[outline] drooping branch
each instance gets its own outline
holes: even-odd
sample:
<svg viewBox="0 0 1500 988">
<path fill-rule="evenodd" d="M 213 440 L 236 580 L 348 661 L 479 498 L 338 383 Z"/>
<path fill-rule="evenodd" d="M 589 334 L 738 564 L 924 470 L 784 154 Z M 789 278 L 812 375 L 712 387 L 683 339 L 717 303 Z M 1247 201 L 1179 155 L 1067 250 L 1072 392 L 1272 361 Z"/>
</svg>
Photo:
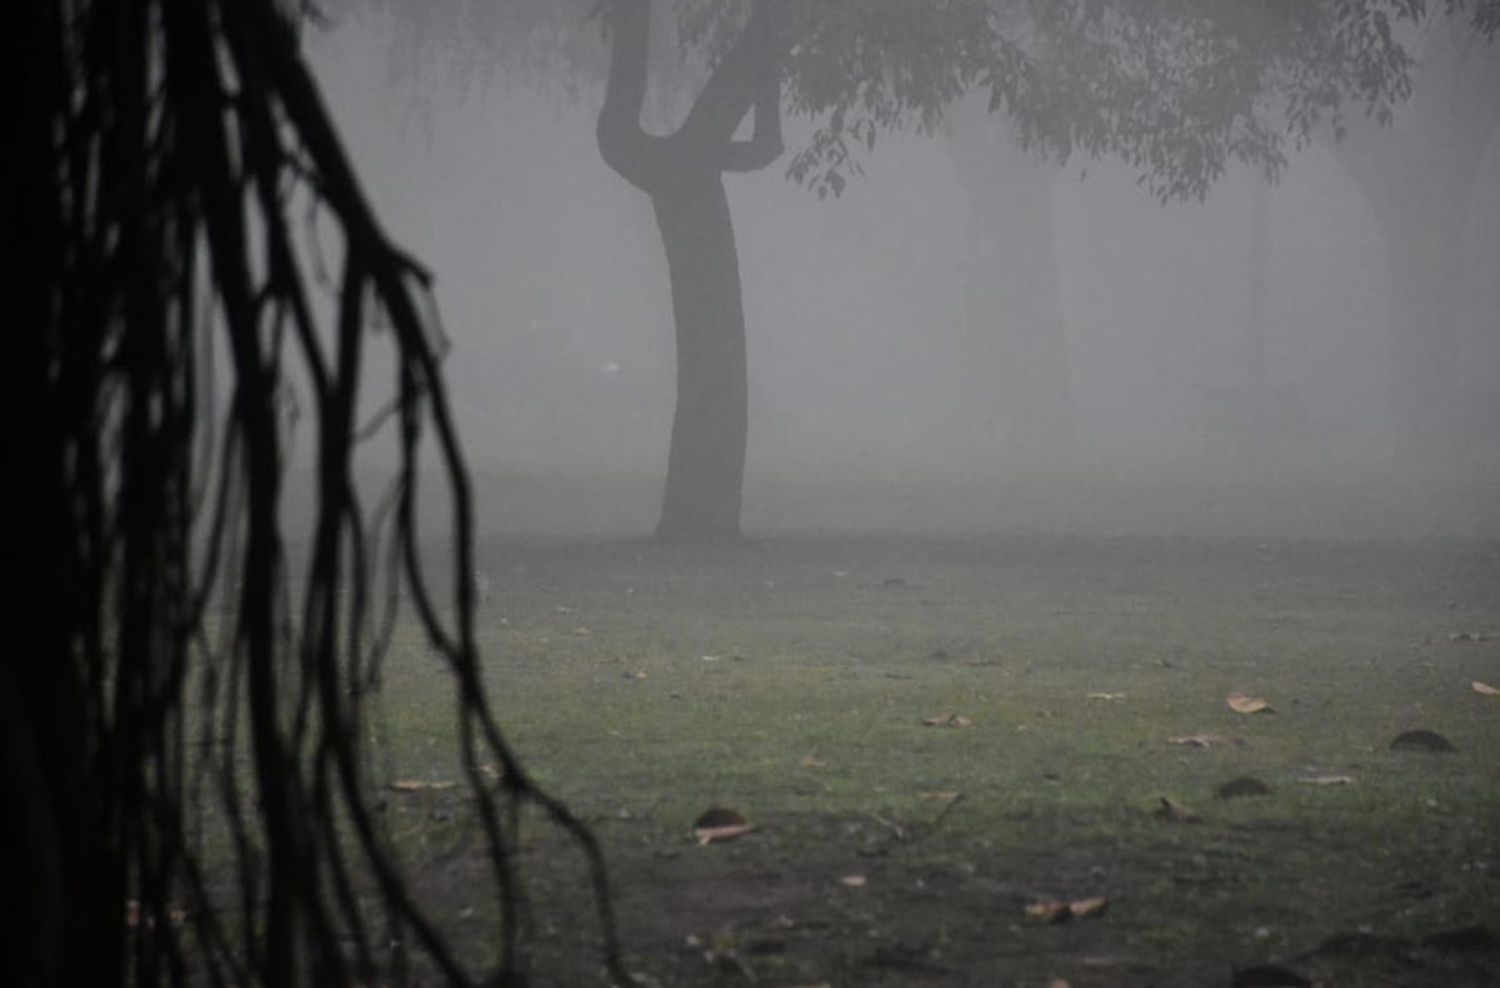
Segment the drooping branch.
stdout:
<svg viewBox="0 0 1500 988">
<path fill-rule="evenodd" d="M 579 842 L 599 892 L 605 966 L 625 984 L 601 854 L 591 832 L 526 775 L 487 705 L 473 625 L 472 500 L 443 378 L 441 330 L 420 298 L 430 281 L 419 265 L 386 239 L 345 155 L 277 0 L 83 0 L 64 25 L 50 0 L 17 0 L 31 81 L 0 98 L 16 104 L 29 142 L 18 160 L 13 233 L 35 248 L 14 375 L 47 421 L 16 454 L 39 521 L 37 540 L 21 553 L 42 602 L 0 680 L 0 704 L 27 711 L 26 722 L 0 733 L 8 783 L 13 751 L 50 783 L 30 824 L 47 829 L 57 853 L 39 856 L 29 888 L 37 902 L 35 955 L 21 961 L 28 984 L 359 984 L 406 977 L 408 936 L 445 984 L 522 983 L 528 974 L 523 878 L 513 859 L 521 806 L 531 803 Z M 371 615 L 371 559 L 393 559 L 429 637 L 454 672 L 464 770 L 478 807 L 501 913 L 499 968 L 483 978 L 468 970 L 414 895 L 376 812 L 365 703 L 400 600 L 391 581 L 383 615 Z M 401 454 L 398 510 L 367 522 L 354 481 L 361 371 L 374 308 L 394 330 Z M 293 581 L 283 488 L 290 428 L 282 402 L 302 384 L 313 392 L 318 496 L 304 581 Z M 455 519 L 452 612 L 427 589 L 416 527 L 415 461 L 432 435 Z M 317 203 L 339 234 L 344 271 L 336 290 L 320 302 L 302 268 L 319 246 L 297 241 L 288 213 L 294 202 Z M 228 419 L 214 441 L 210 369 L 221 362 L 230 376 Z M 222 828 L 225 840 L 202 843 L 204 828 Z M 235 876 L 230 890 L 208 880 L 211 873 Z M 219 361 L 206 352 L 218 338 L 227 349 Z M 498 790 L 482 769 L 501 765 Z M 207 781 L 219 805 L 199 803 Z"/>
</svg>

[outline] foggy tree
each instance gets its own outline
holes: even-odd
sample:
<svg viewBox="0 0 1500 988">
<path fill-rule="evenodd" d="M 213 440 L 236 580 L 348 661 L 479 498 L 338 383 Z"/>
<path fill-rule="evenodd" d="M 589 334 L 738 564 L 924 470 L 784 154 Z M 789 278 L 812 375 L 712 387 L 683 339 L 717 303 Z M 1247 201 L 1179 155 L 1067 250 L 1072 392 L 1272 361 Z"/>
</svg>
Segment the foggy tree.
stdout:
<svg viewBox="0 0 1500 988">
<path fill-rule="evenodd" d="M 657 536 L 669 540 L 715 539 L 738 536 L 748 427 L 746 339 L 738 260 L 722 174 L 763 169 L 782 154 L 778 49 L 780 43 L 779 4 L 771 0 L 758 0 L 739 40 L 717 64 L 679 128 L 667 138 L 646 134 L 640 123 L 647 83 L 651 4 L 635 1 L 613 5 L 611 68 L 597 130 L 600 152 L 610 167 L 651 197 L 668 262 L 676 337 L 677 389 L 666 482 Z M 742 119 L 753 110 L 754 127 L 749 140 L 734 139 Z"/>
<path fill-rule="evenodd" d="M 10 596 L 0 677 L 0 738 L 8 984 L 367 984 L 417 973 L 452 984 L 478 983 L 413 895 L 377 813 L 379 779 L 371 764 L 372 697 L 399 606 L 412 606 L 453 683 L 463 767 L 491 865 L 499 959 L 486 984 L 522 984 L 528 967 L 526 888 L 514 856 L 520 807 L 530 804 L 578 840 L 593 869 L 611 972 L 623 984 L 598 852 L 590 832 L 528 778 L 501 735 L 481 683 L 474 635 L 469 486 L 441 376 L 442 338 L 427 297 L 428 273 L 382 233 L 298 50 L 298 20 L 277 0 L 15 0 L 4 7 L 2 103 L 10 131 L 3 162 L 5 298 L 12 345 L 3 366 L 9 406 Z M 435 595 L 418 543 L 416 467 L 422 450 L 436 459 L 453 516 L 451 604 Z M 302 556 L 283 500 L 295 395 L 313 410 L 318 493 Z M 382 436 L 400 450 L 394 480 L 379 506 L 366 505 L 354 481 L 356 443 Z M 395 393 L 382 412 L 360 393 L 360 368 L 376 345 L 392 349 Z"/>
<path fill-rule="evenodd" d="M 721 174 L 770 165 L 782 109 L 817 121 L 812 138 L 789 159 L 788 174 L 822 196 L 840 194 L 883 132 L 910 127 L 930 133 L 954 99 L 973 90 L 987 98 L 989 112 L 1007 116 L 1021 147 L 1065 160 L 1074 155 L 1118 157 L 1137 170 L 1147 191 L 1162 198 L 1201 198 L 1235 159 L 1275 176 L 1292 152 L 1326 129 L 1342 129 L 1351 112 L 1384 122 L 1410 92 L 1412 62 L 1399 27 L 1432 14 L 1424 0 L 1338 0 L 1247 4 L 1234 0 L 1152 0 L 1131 4 L 1084 0 L 957 0 L 920 5 L 900 0 L 675 0 L 614 0 L 599 6 L 613 35 L 599 137 L 604 159 L 652 196 L 669 266 L 678 346 L 678 397 L 658 536 L 691 540 L 731 540 L 738 535 L 747 415 L 744 328 L 731 218 L 724 204 Z M 498 5 L 504 12 L 456 0 L 448 37 L 470 62 L 475 49 L 504 52 L 504 36 L 485 36 L 482 23 L 551 16 L 577 28 L 591 22 L 580 4 Z M 666 136 L 647 135 L 638 123 L 643 93 L 662 68 L 676 72 L 676 86 L 704 79 L 679 129 Z M 1500 18 L 1495 0 L 1450 0 L 1439 6 L 1478 34 L 1492 35 Z M 653 12 L 676 15 L 678 51 L 654 51 L 647 42 Z M 767 79 L 774 63 L 781 100 L 771 100 Z M 733 139 L 746 116 L 754 123 L 749 140 Z M 681 72 L 681 63 L 702 58 L 702 73 Z M 400 19 L 409 5 L 387 7 Z"/>
<path fill-rule="evenodd" d="M 1391 128 L 1356 126 L 1333 149 L 1360 190 L 1374 217 L 1386 251 L 1391 317 L 1391 398 L 1397 426 L 1411 450 L 1433 452 L 1461 447 L 1473 435 L 1472 428 L 1491 425 L 1480 416 L 1468 426 L 1462 348 L 1464 327 L 1454 305 L 1470 259 L 1463 248 L 1484 157 L 1500 126 L 1500 48 L 1469 31 L 1464 21 L 1447 18 L 1432 22 L 1414 44 L 1420 62 L 1411 103 L 1401 108 Z"/>
<path fill-rule="evenodd" d="M 978 413 L 989 417 L 984 431 L 1012 465 L 1057 466 L 1067 461 L 1075 450 L 1075 409 L 1065 325 L 1059 293 L 1055 239 L 1052 222 L 1052 186 L 1060 171 L 1053 161 L 1016 149 L 1003 121 L 988 114 L 979 98 L 964 98 L 951 108 L 942 129 L 956 175 L 965 219 L 965 249 L 963 257 L 962 343 L 972 390 L 989 398 Z"/>
</svg>

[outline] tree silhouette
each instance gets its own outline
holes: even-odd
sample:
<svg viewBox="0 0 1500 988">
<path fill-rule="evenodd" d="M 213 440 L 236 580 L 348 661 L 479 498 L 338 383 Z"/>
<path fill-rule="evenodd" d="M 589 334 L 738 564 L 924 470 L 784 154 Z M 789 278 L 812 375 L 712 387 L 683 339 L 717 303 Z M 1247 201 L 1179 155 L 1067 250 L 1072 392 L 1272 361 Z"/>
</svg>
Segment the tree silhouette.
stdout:
<svg viewBox="0 0 1500 988">
<path fill-rule="evenodd" d="M 470 488 L 440 369 L 444 346 L 422 266 L 387 239 L 363 194 L 297 46 L 302 14 L 272 0 L 12 0 L 5 11 L 3 106 L 12 131 L 3 166 L 6 296 L 13 349 L 3 364 L 13 431 L 7 443 L 16 537 L 7 556 L 14 592 L 0 681 L 0 780 L 14 809 L 4 814 L 10 974 L 23 985 L 356 984 L 428 971 L 451 985 L 479 982 L 415 899 L 377 814 L 370 705 L 398 609 L 409 602 L 454 681 L 463 769 L 483 830 L 497 902 L 499 959 L 486 984 L 523 984 L 528 973 L 526 887 L 515 854 L 521 808 L 531 804 L 575 839 L 592 868 L 607 967 L 623 984 L 603 866 L 593 835 L 561 804 L 533 784 L 504 740 L 484 693 L 474 635 Z M 450 605 L 435 591 L 419 550 L 417 473 L 422 450 L 435 457 L 453 520 Z M 311 395 L 317 498 L 302 554 L 284 498 L 294 394 Z M 353 479 L 362 441 L 388 435 L 398 452 L 394 479 L 372 509 Z M 392 401 L 377 410 L 361 399 L 361 369 L 374 345 L 388 346 L 397 377 Z"/>
<path fill-rule="evenodd" d="M 1442 13 L 1476 36 L 1493 37 L 1500 20 L 1497 0 L 1278 0 L 1251 4 L 1238 0 L 958 0 L 932 5 L 899 0 L 536 0 L 506 4 L 442 0 L 442 10 L 387 0 L 346 0 L 383 7 L 394 16 L 403 45 L 454 52 L 460 67 L 524 60 L 535 72 L 567 72 L 595 82 L 596 60 L 537 56 L 533 45 L 512 46 L 505 25 L 524 24 L 528 38 L 570 39 L 598 13 L 612 41 L 598 132 L 604 160 L 653 199 L 671 284 L 678 358 L 677 399 L 657 536 L 680 541 L 724 541 L 738 538 L 746 443 L 747 350 L 733 227 L 722 188 L 722 174 L 768 167 L 779 144 L 781 111 L 813 119 L 813 134 L 787 161 L 787 174 L 822 196 L 840 194 L 883 134 L 902 129 L 934 130 L 957 99 L 974 92 L 1022 146 L 1056 159 L 1114 157 L 1136 170 L 1145 189 L 1163 200 L 1203 198 L 1232 162 L 1244 162 L 1274 178 L 1293 152 L 1363 115 L 1384 123 L 1411 93 L 1413 60 L 1404 43 L 1411 27 Z M 701 82 L 680 127 L 668 135 L 647 134 L 640 121 L 644 93 L 666 63 L 674 92 Z M 672 19 L 679 46 L 648 45 L 653 20 Z M 754 109 L 751 139 L 735 141 L 735 129 Z M 680 71 L 691 60 L 701 71 Z"/>
</svg>

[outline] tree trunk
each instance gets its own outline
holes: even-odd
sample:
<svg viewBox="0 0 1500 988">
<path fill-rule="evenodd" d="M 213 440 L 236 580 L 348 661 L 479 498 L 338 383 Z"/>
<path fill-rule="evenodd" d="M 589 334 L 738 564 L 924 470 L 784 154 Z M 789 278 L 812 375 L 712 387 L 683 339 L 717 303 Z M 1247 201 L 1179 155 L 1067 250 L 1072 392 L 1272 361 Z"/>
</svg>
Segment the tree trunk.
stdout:
<svg viewBox="0 0 1500 988">
<path fill-rule="evenodd" d="M 776 33 L 772 0 L 758 0 L 741 39 L 714 70 L 677 132 L 665 138 L 646 134 L 639 124 L 646 87 L 651 3 L 634 0 L 616 0 L 612 6 L 612 56 L 607 92 L 597 129 L 601 155 L 612 168 L 651 197 L 667 257 L 677 349 L 677 393 L 665 489 L 656 537 L 665 540 L 699 542 L 726 541 L 738 538 L 748 431 L 748 375 L 743 307 L 732 222 L 722 180 L 723 172 L 756 170 L 770 164 L 781 152 Z M 740 121 L 754 108 L 754 132 L 748 141 L 733 140 Z"/>
<path fill-rule="evenodd" d="M 746 342 L 737 254 L 727 198 L 719 174 L 693 175 L 670 190 L 654 195 L 653 202 L 668 262 L 676 331 L 677 393 L 662 511 L 656 534 L 661 539 L 693 541 L 733 538 L 738 535 L 748 431 Z"/>
</svg>

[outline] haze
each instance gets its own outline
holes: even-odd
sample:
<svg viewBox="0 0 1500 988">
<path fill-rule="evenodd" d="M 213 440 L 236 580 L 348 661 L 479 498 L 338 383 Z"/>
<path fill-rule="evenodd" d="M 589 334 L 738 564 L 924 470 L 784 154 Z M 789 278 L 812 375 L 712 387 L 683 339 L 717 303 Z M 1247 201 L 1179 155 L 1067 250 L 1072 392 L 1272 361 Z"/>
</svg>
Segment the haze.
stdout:
<svg viewBox="0 0 1500 988">
<path fill-rule="evenodd" d="M 1232 170 L 1202 203 L 1157 204 L 1122 164 L 1076 158 L 1064 169 L 1011 149 L 997 121 L 963 107 L 934 136 L 886 135 L 841 197 L 821 200 L 785 177 L 783 164 L 727 179 L 743 277 L 750 366 L 750 432 L 743 521 L 747 535 L 810 531 L 1204 533 L 1284 535 L 1495 535 L 1500 523 L 1500 141 L 1484 149 L 1474 196 L 1441 246 L 1458 267 L 1441 289 L 1456 330 L 1433 336 L 1447 352 L 1416 367 L 1390 299 L 1405 245 L 1389 244 L 1349 162 L 1429 139 L 1420 115 L 1446 112 L 1419 91 L 1390 129 L 1361 128 L 1347 147 L 1317 145 L 1298 155 L 1274 188 L 1246 169 Z M 313 60 L 361 175 L 395 239 L 431 266 L 451 347 L 446 369 L 477 489 L 481 532 L 647 535 L 658 511 L 674 399 L 671 312 L 663 251 L 648 199 L 604 166 L 594 139 L 599 91 L 569 98 L 499 81 L 489 85 L 395 80 L 378 18 L 354 18 L 308 39 Z M 977 179 L 963 149 L 987 145 L 990 173 Z M 788 149 L 807 137 L 806 121 L 790 120 Z"/>
</svg>

